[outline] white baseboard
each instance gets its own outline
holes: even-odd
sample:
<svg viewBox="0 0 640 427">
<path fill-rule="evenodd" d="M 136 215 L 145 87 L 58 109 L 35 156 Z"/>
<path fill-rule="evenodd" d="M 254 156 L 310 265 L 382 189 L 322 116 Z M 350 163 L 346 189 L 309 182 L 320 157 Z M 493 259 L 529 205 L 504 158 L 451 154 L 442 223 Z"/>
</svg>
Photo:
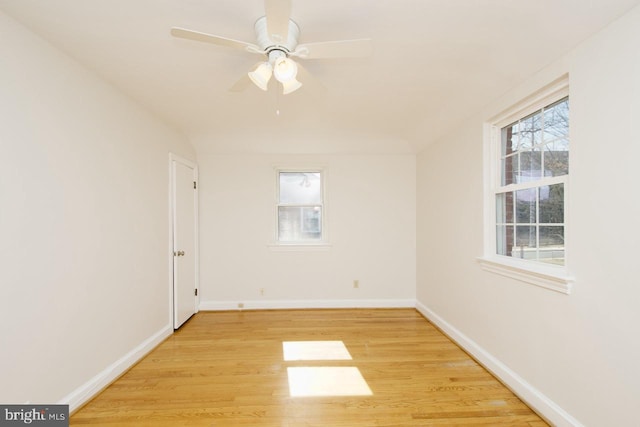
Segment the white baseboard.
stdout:
<svg viewBox="0 0 640 427">
<path fill-rule="evenodd" d="M 152 350 L 165 339 L 173 333 L 172 325 L 168 325 L 157 332 L 128 353 L 99 373 L 84 384 L 59 401 L 58 404 L 68 404 L 70 413 L 79 408 L 121 375 Z"/>
<path fill-rule="evenodd" d="M 220 311 L 243 310 L 298 309 L 318 309 L 341 308 L 415 308 L 415 299 L 392 300 L 386 299 L 374 299 L 372 300 L 295 300 L 265 301 L 261 300 L 243 301 L 200 301 L 199 308 L 200 311 Z M 244 306 L 242 308 L 238 307 L 240 303 Z"/>
<path fill-rule="evenodd" d="M 475 342 L 426 306 L 418 301 L 415 308 L 440 329 L 506 385 L 519 397 L 549 422 L 558 427 L 584 427 L 581 423 L 550 399 Z"/>
</svg>

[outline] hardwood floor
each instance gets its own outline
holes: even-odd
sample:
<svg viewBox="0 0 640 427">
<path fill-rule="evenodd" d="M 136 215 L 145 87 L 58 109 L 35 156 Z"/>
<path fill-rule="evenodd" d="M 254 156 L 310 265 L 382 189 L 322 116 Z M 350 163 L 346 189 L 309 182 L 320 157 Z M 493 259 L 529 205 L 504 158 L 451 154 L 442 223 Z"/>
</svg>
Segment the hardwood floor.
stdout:
<svg viewBox="0 0 640 427">
<path fill-rule="evenodd" d="M 413 309 L 298 310 L 274 311 L 200 312 L 134 367 L 71 417 L 72 426 L 272 426 L 276 427 L 439 426 L 518 426 L 537 427 L 548 425 L 498 381 Z M 284 360 L 283 342 L 314 341 L 306 348 L 309 360 Z M 352 359 L 338 360 L 341 341 Z M 301 368 L 358 368 L 349 370 L 321 370 L 321 377 L 313 379 L 318 370 Z M 323 350 L 318 341 L 331 341 L 331 348 Z M 313 396 L 292 397 L 293 391 Z M 355 384 L 365 388 L 353 391 L 348 386 Z M 293 383 L 298 374 L 302 375 L 302 383 Z M 325 356 L 335 360 L 316 360 Z"/>
</svg>

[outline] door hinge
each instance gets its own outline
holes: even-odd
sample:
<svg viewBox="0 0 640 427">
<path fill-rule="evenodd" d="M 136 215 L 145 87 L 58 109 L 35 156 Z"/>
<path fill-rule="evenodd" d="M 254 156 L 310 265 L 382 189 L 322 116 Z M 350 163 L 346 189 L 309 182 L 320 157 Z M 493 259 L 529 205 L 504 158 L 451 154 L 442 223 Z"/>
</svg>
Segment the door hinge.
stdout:
<svg viewBox="0 0 640 427">
<path fill-rule="evenodd" d="M 195 292 L 195 296 L 198 296 L 198 290 L 196 287 Z"/>
<path fill-rule="evenodd" d="M 195 180 L 193 183 L 193 188 L 196 189 L 197 188 L 197 184 Z"/>
</svg>

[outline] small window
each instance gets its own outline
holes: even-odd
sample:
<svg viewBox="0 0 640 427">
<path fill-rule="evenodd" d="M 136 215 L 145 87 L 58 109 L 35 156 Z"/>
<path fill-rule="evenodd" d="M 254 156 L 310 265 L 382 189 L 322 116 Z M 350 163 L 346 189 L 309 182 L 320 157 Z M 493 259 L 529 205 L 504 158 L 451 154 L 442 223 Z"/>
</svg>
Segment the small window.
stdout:
<svg viewBox="0 0 640 427">
<path fill-rule="evenodd" d="M 324 200 L 323 172 L 318 170 L 292 171 L 285 171 L 279 170 L 277 176 L 278 193 L 277 214 L 277 242 L 282 243 L 299 243 L 304 244 L 324 242 Z"/>
<path fill-rule="evenodd" d="M 495 191 L 496 221 L 496 254 L 504 256 L 559 265 L 565 265 L 565 202 L 566 182 L 569 172 L 569 98 L 565 97 L 509 124 L 500 129 L 500 149 L 499 184 Z"/>
</svg>

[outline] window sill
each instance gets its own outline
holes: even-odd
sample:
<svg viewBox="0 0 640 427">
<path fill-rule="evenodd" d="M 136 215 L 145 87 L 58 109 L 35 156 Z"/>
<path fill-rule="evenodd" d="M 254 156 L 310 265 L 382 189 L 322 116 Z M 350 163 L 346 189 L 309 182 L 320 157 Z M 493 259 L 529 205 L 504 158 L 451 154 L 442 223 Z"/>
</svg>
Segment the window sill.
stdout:
<svg viewBox="0 0 640 427">
<path fill-rule="evenodd" d="M 269 249 L 276 252 L 286 252 L 309 251 L 329 251 L 333 245 L 325 242 L 295 243 L 277 243 L 273 243 L 268 245 Z"/>
<path fill-rule="evenodd" d="M 505 257 L 481 257 L 476 259 L 480 264 L 483 270 L 555 291 L 566 294 L 570 294 L 572 285 L 574 278 L 567 275 L 564 269 L 551 266 L 540 265 L 529 262 L 524 263 Z"/>
</svg>

